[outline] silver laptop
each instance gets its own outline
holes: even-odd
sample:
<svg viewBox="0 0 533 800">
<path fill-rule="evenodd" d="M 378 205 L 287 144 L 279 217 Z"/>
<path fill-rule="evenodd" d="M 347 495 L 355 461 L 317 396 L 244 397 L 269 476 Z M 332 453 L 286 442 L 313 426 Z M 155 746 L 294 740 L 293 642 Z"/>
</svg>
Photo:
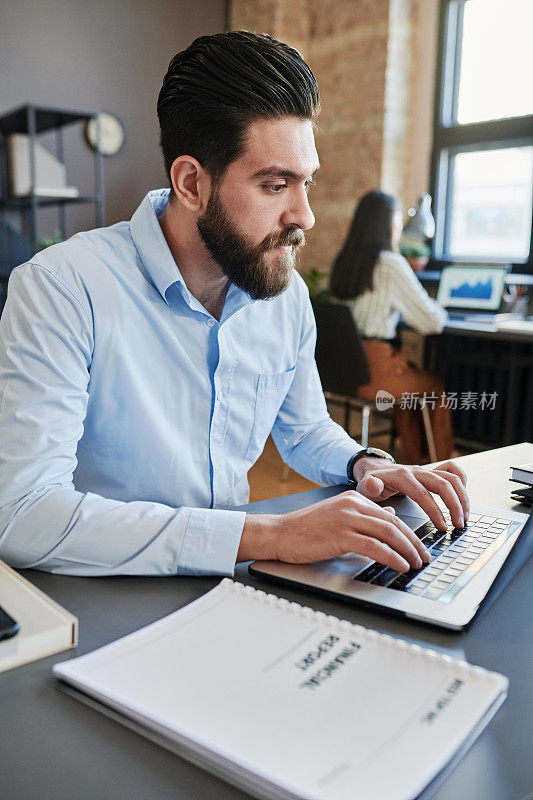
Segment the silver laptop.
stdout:
<svg viewBox="0 0 533 800">
<path fill-rule="evenodd" d="M 508 267 L 500 265 L 496 266 L 465 265 L 446 266 L 442 271 L 437 294 L 437 300 L 448 312 L 451 319 L 480 318 L 493 318 L 499 310 L 501 305 Z"/>
<path fill-rule="evenodd" d="M 470 623 L 523 530 L 529 541 L 533 539 L 533 516 L 482 506 L 472 506 L 467 527 L 461 530 L 453 529 L 448 511 L 440 504 L 448 524 L 447 532 L 438 531 L 418 505 L 407 497 L 387 499 L 386 504 L 394 507 L 399 517 L 419 536 L 431 553 L 431 563 L 404 575 L 365 557 L 352 554 L 311 564 L 299 565 L 268 561 L 253 562 L 248 569 L 252 575 L 323 593 L 335 598 L 359 603 L 443 627 L 460 630 Z"/>
</svg>

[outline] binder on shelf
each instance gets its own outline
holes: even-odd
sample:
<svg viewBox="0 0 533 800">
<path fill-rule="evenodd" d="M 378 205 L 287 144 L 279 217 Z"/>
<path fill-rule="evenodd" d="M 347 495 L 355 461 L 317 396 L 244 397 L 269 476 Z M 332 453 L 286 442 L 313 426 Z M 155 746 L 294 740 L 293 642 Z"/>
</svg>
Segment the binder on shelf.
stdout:
<svg viewBox="0 0 533 800">
<path fill-rule="evenodd" d="M 2 561 L 0 561 L 0 604 L 5 610 L 19 625 L 19 631 L 15 636 L 0 641 L 0 672 L 59 652 L 77 645 L 78 619 L 67 611 Z"/>
<path fill-rule="evenodd" d="M 216 588 L 189 605 L 155 623 L 91 653 L 53 666 L 54 672 L 81 699 L 240 788 L 262 798 L 312 798 L 316 800 L 351 800 L 356 796 L 371 800 L 404 800 L 415 797 L 473 742 L 506 697 L 507 678 L 452 658 L 224 579 Z"/>
</svg>

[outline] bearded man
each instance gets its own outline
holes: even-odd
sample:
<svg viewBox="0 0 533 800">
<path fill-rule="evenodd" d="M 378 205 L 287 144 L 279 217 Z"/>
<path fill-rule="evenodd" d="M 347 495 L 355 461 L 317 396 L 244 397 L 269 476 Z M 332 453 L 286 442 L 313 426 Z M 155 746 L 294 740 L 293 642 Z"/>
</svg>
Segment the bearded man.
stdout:
<svg viewBox="0 0 533 800">
<path fill-rule="evenodd" d="M 297 253 L 314 221 L 307 197 L 319 164 L 313 129 L 319 110 L 319 90 L 311 70 L 296 50 L 268 36 L 234 32 L 199 38 L 172 60 L 158 99 L 162 149 L 171 189 L 149 192 L 130 221 L 80 234 L 49 248 L 13 271 L 0 331 L 0 556 L 13 565 L 76 575 L 149 574 L 233 574 L 235 563 L 261 557 L 303 563 L 355 551 L 403 572 L 430 559 L 422 543 L 392 512 L 375 504 L 400 490 L 421 504 L 438 528 L 446 525 L 432 493 L 442 496 L 458 528 L 469 511 L 463 472 L 451 461 L 436 470 L 395 465 L 385 454 L 368 454 L 329 418 L 314 360 L 315 326 L 306 286 L 294 268 Z M 261 453 L 270 432 L 283 459 L 295 470 L 322 485 L 344 483 L 358 488 L 291 514 L 254 516 L 230 509 L 248 501 L 247 472 Z"/>
</svg>

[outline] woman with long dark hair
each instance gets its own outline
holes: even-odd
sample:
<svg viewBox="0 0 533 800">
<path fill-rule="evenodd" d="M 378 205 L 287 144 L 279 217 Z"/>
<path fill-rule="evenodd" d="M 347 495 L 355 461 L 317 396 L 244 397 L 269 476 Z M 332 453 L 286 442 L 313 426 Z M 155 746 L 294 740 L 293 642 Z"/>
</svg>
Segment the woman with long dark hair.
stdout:
<svg viewBox="0 0 533 800">
<path fill-rule="evenodd" d="M 330 291 L 334 297 L 345 301 L 350 307 L 359 330 L 363 336 L 370 372 L 370 383 L 358 388 L 360 396 L 373 400 L 378 390 L 386 390 L 397 399 L 394 411 L 396 425 L 408 463 L 419 463 L 425 458 L 422 414 L 415 408 L 401 408 L 399 402 L 404 394 L 432 397 L 428 404 L 438 460 L 449 458 L 454 451 L 453 435 L 450 413 L 446 406 L 443 383 L 438 376 L 411 365 L 399 353 L 398 324 L 401 318 L 413 329 L 423 334 L 440 333 L 446 320 L 446 313 L 438 303 L 430 298 L 399 251 L 399 243 L 402 230 L 402 216 L 400 204 L 395 198 L 380 191 L 372 191 L 362 197 L 357 207 L 345 242 L 334 263 L 330 277 Z"/>
</svg>

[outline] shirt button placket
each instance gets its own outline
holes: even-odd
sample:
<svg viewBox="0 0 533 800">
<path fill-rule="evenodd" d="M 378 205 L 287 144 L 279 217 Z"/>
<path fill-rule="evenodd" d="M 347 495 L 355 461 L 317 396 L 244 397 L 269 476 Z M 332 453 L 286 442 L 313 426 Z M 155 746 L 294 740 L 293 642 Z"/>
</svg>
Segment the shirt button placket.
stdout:
<svg viewBox="0 0 533 800">
<path fill-rule="evenodd" d="M 213 420 L 215 433 L 213 437 L 211 453 L 213 462 L 213 500 L 216 507 L 228 507 L 230 496 L 230 489 L 228 483 L 228 478 L 224 465 L 223 454 L 225 427 L 227 423 L 227 418 L 233 368 L 234 352 L 233 343 L 226 326 L 221 326 L 218 331 L 219 353 L 219 361 L 215 374 L 216 390 Z"/>
<path fill-rule="evenodd" d="M 212 419 L 211 452 L 211 456 L 213 467 L 213 479 L 212 490 L 213 506 L 217 507 L 224 495 L 223 486 L 220 482 L 220 465 L 222 458 L 223 430 L 225 414 L 224 401 L 226 394 L 219 371 L 219 368 L 215 372 L 216 387 L 215 392 L 215 400 Z M 212 328 L 216 325 L 216 321 L 212 318 L 207 318 L 207 327 Z"/>
</svg>

